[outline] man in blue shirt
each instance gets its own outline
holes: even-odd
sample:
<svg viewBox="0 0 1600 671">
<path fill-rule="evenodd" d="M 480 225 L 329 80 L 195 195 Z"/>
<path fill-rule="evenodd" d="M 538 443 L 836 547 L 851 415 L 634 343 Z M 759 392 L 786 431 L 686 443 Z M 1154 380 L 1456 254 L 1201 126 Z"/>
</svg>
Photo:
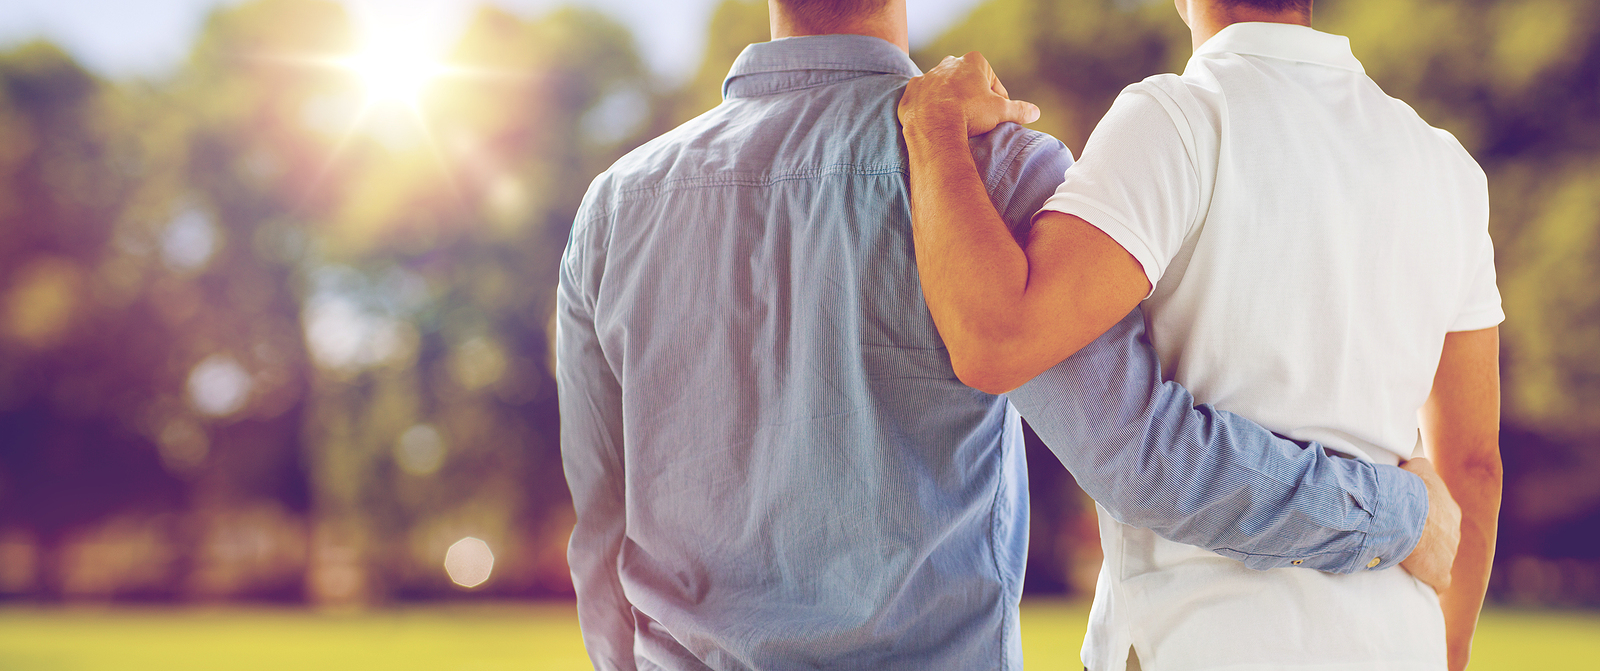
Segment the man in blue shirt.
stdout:
<svg viewBox="0 0 1600 671">
<path fill-rule="evenodd" d="M 907 80 L 919 72 L 907 56 L 904 0 L 772 0 L 774 41 L 748 47 L 728 74 L 722 105 L 632 152 L 594 181 L 577 216 L 560 271 L 557 335 L 563 460 L 577 515 L 569 553 L 585 642 L 597 669 L 814 668 L 1021 669 L 1018 610 L 1027 540 L 1028 500 L 1019 416 L 1006 400 L 965 387 L 957 380 L 921 295 L 911 239 L 907 165 L 895 108 Z M 1430 499 L 1424 479 L 1400 469 L 1344 459 L 1278 437 L 1246 419 L 1194 404 L 1185 389 L 1163 381 L 1137 311 L 1041 380 L 1056 391 L 1032 424 L 1092 496 L 1121 520 L 1262 568 L 1294 565 L 1334 572 L 1364 570 L 1372 557 L 1390 566 L 1419 546 Z M 1009 124 L 970 143 L 992 200 L 1019 235 L 1059 181 L 1072 158 L 1058 140 Z"/>
</svg>

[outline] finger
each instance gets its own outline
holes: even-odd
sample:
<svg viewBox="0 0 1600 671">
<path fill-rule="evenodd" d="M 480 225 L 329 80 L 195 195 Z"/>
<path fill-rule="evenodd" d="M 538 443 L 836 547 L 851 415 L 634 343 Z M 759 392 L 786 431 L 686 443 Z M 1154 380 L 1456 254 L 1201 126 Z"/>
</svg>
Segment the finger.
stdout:
<svg viewBox="0 0 1600 671">
<path fill-rule="evenodd" d="M 986 85 L 992 88 L 996 77 L 991 66 L 985 57 L 979 51 L 972 51 L 962 56 L 961 61 L 967 68 L 979 75 Z"/>
<path fill-rule="evenodd" d="M 1029 124 L 1038 120 L 1041 114 L 1040 109 L 1032 103 L 1018 100 L 1007 100 L 1005 106 L 1002 121 L 1009 121 L 1021 124 Z"/>
<path fill-rule="evenodd" d="M 1039 118 L 1039 111 L 1037 107 L 1024 101 L 1012 101 L 994 96 L 977 102 L 971 109 L 968 119 L 967 131 L 969 136 L 981 135 L 989 132 L 1002 123 L 1011 122 L 1021 124 L 1031 123 Z"/>
<path fill-rule="evenodd" d="M 984 82 L 989 83 L 989 90 L 999 94 L 1005 98 L 1011 98 L 1010 94 L 1006 94 L 1005 87 L 1000 81 L 1000 75 L 995 74 L 994 66 L 990 66 L 989 61 L 980 51 L 969 51 L 961 58 L 971 69 L 978 70 L 979 74 L 984 75 Z"/>
<path fill-rule="evenodd" d="M 974 66 L 988 78 L 992 76 L 993 72 L 991 66 L 985 57 L 979 51 L 970 51 L 962 57 L 962 60 Z"/>
<path fill-rule="evenodd" d="M 984 56 L 980 52 L 972 51 L 963 57 L 980 71 L 984 76 L 992 92 L 1003 98 L 1010 99 L 1009 93 L 1005 86 Z"/>
</svg>

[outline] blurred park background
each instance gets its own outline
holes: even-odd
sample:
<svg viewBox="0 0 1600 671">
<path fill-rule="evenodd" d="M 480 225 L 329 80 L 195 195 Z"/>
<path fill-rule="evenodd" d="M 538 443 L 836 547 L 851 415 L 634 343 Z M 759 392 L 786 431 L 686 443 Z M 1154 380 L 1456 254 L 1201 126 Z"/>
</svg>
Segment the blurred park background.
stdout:
<svg viewBox="0 0 1600 671">
<path fill-rule="evenodd" d="M 571 600 L 564 550 L 573 518 L 560 466 L 550 339 L 556 262 L 587 182 L 626 151 L 718 103 L 721 77 L 746 43 L 768 39 L 765 0 L 707 0 L 681 17 L 659 1 L 470 5 L 435 16 L 421 3 L 250 0 L 190 3 L 195 31 L 160 45 L 172 54 L 165 66 L 13 30 L 0 45 L 0 668 L 42 668 L 5 655 L 51 637 L 22 633 L 91 607 L 87 620 L 116 631 L 116 609 L 191 608 L 198 627 L 216 607 L 265 607 L 268 621 L 292 613 L 401 613 L 420 606 Z M 1315 26 L 1348 36 L 1375 81 L 1461 140 L 1489 173 L 1500 286 L 1508 317 L 1503 332 L 1505 500 L 1490 608 L 1581 623 L 1600 634 L 1600 307 L 1600 4 L 1589 0 L 1319 0 Z M 914 59 L 926 69 L 944 55 L 983 50 L 1016 96 L 1042 105 L 1040 127 L 1077 151 L 1121 87 L 1152 73 L 1182 70 L 1189 36 L 1167 0 L 944 0 L 914 12 Z M 1030 597 L 1081 598 L 1090 592 L 1100 556 L 1090 506 L 1058 463 L 1036 443 L 1029 445 L 1034 522 L 1026 588 Z M 114 25 L 137 31 L 140 3 L 73 1 L 74 11 L 124 13 Z M 456 581 L 444 569 L 447 552 L 465 538 L 481 539 L 458 557 Z M 574 623 L 559 621 L 560 645 L 576 645 Z"/>
</svg>

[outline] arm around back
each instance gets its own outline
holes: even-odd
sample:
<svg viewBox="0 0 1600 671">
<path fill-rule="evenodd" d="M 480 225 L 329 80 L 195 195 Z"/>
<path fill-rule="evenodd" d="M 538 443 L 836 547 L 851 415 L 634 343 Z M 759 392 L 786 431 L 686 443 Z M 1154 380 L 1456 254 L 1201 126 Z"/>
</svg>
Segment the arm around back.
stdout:
<svg viewBox="0 0 1600 671">
<path fill-rule="evenodd" d="M 1145 334 L 1142 311 L 1135 309 L 1093 342 L 1009 395 L 1014 405 L 1089 494 L 1119 522 L 1151 530 L 1169 540 L 1205 548 L 1262 570 L 1293 566 L 1337 573 L 1387 568 L 1406 558 L 1417 544 L 1428 512 L 1428 496 L 1422 479 L 1398 468 L 1334 456 L 1315 444 L 1290 441 L 1245 418 L 1200 404 L 1179 384 L 1162 381 L 1158 359 Z"/>
<path fill-rule="evenodd" d="M 959 377 L 969 385 L 992 393 L 1014 389 L 1011 399 L 1088 492 L 1119 521 L 1154 530 L 1168 539 L 1213 550 L 1259 569 L 1293 566 L 1345 573 L 1396 564 L 1416 547 L 1429 507 L 1423 480 L 1400 469 L 1331 456 L 1318 447 L 1291 442 L 1242 417 L 1199 405 L 1182 386 L 1162 381 L 1158 360 L 1144 333 L 1143 313 L 1135 307 L 1151 286 L 1139 262 L 1106 234 L 1078 217 L 1049 211 L 1030 221 L 1059 182 L 1068 162 L 1064 151 L 1003 150 L 1015 129 L 993 133 L 969 146 L 966 135 L 989 129 L 1009 105 L 996 79 L 994 95 L 975 104 L 989 107 L 987 124 L 952 123 L 940 101 L 919 100 L 919 95 L 942 90 L 912 81 L 900 107 L 910 160 L 915 246 L 924 294 Z M 1000 154 L 1028 157 L 1019 162 L 1001 159 Z"/>
</svg>

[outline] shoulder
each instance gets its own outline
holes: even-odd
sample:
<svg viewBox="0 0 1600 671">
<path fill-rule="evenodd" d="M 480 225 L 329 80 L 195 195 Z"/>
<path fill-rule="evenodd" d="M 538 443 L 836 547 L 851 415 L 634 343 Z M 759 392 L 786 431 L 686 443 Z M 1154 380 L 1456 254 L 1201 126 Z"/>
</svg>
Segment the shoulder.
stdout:
<svg viewBox="0 0 1600 671">
<path fill-rule="evenodd" d="M 1454 133 L 1434 126 L 1425 119 L 1409 103 L 1384 93 L 1374 81 L 1371 85 L 1376 93 L 1393 106 L 1395 122 L 1406 128 L 1405 132 L 1413 144 L 1432 156 L 1432 164 L 1443 168 L 1466 189 L 1481 193 L 1487 199 L 1487 178 L 1482 168 Z"/>
<path fill-rule="evenodd" d="M 1470 153 L 1456 135 L 1447 130 L 1433 126 L 1416 113 L 1414 109 L 1402 101 L 1395 99 L 1415 121 L 1418 131 L 1434 144 L 1436 149 L 1456 170 L 1462 179 L 1480 186 L 1487 191 L 1487 177 L 1480 165 Z"/>
<path fill-rule="evenodd" d="M 686 155 L 692 153 L 698 139 L 707 136 L 706 129 L 719 123 L 723 106 L 719 105 L 627 152 L 592 180 L 583 198 L 575 219 L 575 226 L 581 226 L 593 221 L 609 217 L 620 204 L 632 194 L 654 188 L 669 179 L 673 169 Z"/>
<path fill-rule="evenodd" d="M 1216 80 L 1202 74 L 1186 73 L 1182 76 L 1174 74 L 1157 74 L 1125 87 L 1115 100 L 1108 116 L 1114 114 L 1147 123 L 1163 123 L 1163 117 L 1173 125 L 1193 127 L 1215 126 L 1220 109 L 1225 106 L 1223 91 Z"/>
<path fill-rule="evenodd" d="M 1487 177 L 1481 166 L 1453 133 L 1440 128 L 1429 126 L 1428 129 L 1441 145 L 1443 152 L 1447 154 L 1454 163 L 1464 179 L 1480 187 L 1486 194 L 1487 190 Z"/>
<path fill-rule="evenodd" d="M 991 194 L 1007 182 L 1022 178 L 1027 173 L 1049 173 L 1058 179 L 1073 162 L 1072 153 L 1062 142 L 1051 135 L 1012 123 L 1005 123 L 989 133 L 969 139 L 969 144 L 980 175 Z"/>
</svg>

